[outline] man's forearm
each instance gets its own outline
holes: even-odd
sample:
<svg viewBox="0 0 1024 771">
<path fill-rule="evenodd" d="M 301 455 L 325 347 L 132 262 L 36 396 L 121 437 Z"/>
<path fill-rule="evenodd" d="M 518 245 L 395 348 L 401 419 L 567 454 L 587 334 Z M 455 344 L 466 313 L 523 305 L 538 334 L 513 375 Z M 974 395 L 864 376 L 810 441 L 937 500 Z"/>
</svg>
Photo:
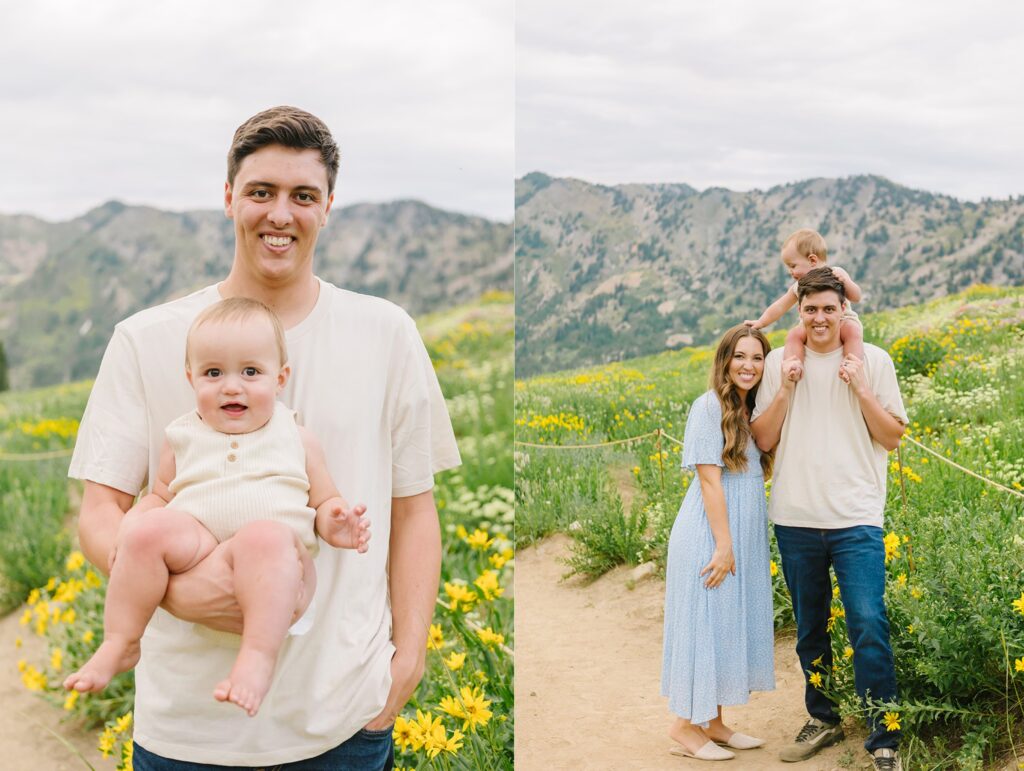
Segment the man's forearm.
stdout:
<svg viewBox="0 0 1024 771">
<path fill-rule="evenodd" d="M 122 518 L 131 507 L 134 499 L 132 495 L 98 483 L 86 481 L 84 488 L 78 523 L 78 535 L 82 551 L 88 560 L 102 573 L 107 574 L 109 555 L 114 546 Z"/>
<path fill-rule="evenodd" d="M 393 622 L 393 641 L 398 653 L 404 657 L 416 654 L 416 670 L 421 673 L 426 653 L 426 643 L 437 595 L 440 576 L 441 542 L 439 522 L 432 492 L 428 491 L 419 495 L 392 499 L 392 517 L 389 559 L 389 580 Z"/>
</svg>

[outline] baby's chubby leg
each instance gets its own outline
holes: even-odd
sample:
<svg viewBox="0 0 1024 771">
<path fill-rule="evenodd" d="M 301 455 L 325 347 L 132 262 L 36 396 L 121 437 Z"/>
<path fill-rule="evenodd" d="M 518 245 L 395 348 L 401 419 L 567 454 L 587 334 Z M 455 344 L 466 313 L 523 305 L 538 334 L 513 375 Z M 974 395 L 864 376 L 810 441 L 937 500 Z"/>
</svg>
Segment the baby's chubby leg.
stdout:
<svg viewBox="0 0 1024 771">
<path fill-rule="evenodd" d="M 186 571 L 207 556 L 218 545 L 215 537 L 190 514 L 172 509 L 156 508 L 141 513 L 131 512 L 125 515 L 119 530 L 105 602 L 103 642 L 86 664 L 63 681 L 66 689 L 80 691 L 101 691 L 114 675 L 134 667 L 140 656 L 139 641 L 150 619 L 164 596 L 170 574 Z"/>
<path fill-rule="evenodd" d="M 297 553 L 306 549 L 292 529 L 279 522 L 259 521 L 247 524 L 225 543 L 225 555 L 232 565 L 235 593 L 244 618 L 241 646 L 231 673 L 215 687 L 214 695 L 218 700 L 234 702 L 251 716 L 255 715 L 271 683 L 277 656 L 301 600 L 303 577 Z M 304 581 L 307 585 L 316 580 L 307 574 Z"/>
<path fill-rule="evenodd" d="M 806 330 L 802 324 L 798 324 L 790 329 L 787 335 L 783 355 L 783 362 L 794 358 L 798 361 L 799 365 L 793 372 L 794 380 L 800 380 L 803 373 L 803 365 L 805 357 L 805 347 L 807 338 Z"/>
<path fill-rule="evenodd" d="M 843 319 L 840 324 L 840 338 L 843 348 L 844 359 L 851 355 L 863 362 L 865 357 L 863 335 L 863 328 L 859 322 L 849 319 Z M 843 382 L 850 383 L 844 367 L 840 366 L 839 377 Z"/>
</svg>

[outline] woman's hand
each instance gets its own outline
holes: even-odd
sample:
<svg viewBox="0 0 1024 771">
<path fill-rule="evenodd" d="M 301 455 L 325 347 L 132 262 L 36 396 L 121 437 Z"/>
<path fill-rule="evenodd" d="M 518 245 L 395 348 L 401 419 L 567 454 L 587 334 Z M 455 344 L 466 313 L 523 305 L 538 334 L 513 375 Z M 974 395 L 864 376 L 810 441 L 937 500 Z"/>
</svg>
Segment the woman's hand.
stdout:
<svg viewBox="0 0 1024 771">
<path fill-rule="evenodd" d="M 705 584 L 705 588 L 712 589 L 720 585 L 729 574 L 736 575 L 735 561 L 731 544 L 723 547 L 716 547 L 711 559 L 701 572 L 700 576 L 708 575 Z"/>
</svg>

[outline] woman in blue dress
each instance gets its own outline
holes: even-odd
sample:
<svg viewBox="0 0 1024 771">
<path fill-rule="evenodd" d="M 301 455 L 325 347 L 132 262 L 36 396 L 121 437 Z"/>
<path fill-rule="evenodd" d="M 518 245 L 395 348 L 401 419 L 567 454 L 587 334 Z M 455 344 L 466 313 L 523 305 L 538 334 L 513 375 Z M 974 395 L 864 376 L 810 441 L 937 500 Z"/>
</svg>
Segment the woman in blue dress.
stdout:
<svg viewBox="0 0 1024 771">
<path fill-rule="evenodd" d="M 710 390 L 695 400 L 687 417 L 681 464 L 697 473 L 682 503 L 670 536 L 667 565 L 662 695 L 669 698 L 669 709 L 676 717 L 668 733 L 675 742 L 672 753 L 705 760 L 726 760 L 736 756 L 722 745 L 737 749 L 760 747 L 764 741 L 733 731 L 722 720 L 722 706 L 747 703 L 750 691 L 774 689 L 773 616 L 764 479 L 771 473 L 772 454 L 759 452 L 750 433 L 749 417 L 770 345 L 762 333 L 741 324 L 727 331 L 718 345 L 710 379 Z"/>
</svg>

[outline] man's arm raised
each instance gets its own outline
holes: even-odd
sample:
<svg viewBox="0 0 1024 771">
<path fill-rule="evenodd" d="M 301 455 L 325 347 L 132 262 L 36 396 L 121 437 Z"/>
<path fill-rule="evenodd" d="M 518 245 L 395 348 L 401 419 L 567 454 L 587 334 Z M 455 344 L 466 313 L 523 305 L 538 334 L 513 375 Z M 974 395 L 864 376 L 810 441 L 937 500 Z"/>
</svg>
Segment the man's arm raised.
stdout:
<svg viewBox="0 0 1024 771">
<path fill-rule="evenodd" d="M 392 609 L 392 637 L 396 651 L 391 662 L 392 686 L 383 711 L 365 727 L 371 730 L 381 730 L 390 726 L 409 699 L 422 678 L 425 667 L 427 640 L 440 580 L 441 544 L 439 521 L 432 490 L 411 496 L 392 498 L 390 549 L 389 554 L 389 591 Z"/>
</svg>

